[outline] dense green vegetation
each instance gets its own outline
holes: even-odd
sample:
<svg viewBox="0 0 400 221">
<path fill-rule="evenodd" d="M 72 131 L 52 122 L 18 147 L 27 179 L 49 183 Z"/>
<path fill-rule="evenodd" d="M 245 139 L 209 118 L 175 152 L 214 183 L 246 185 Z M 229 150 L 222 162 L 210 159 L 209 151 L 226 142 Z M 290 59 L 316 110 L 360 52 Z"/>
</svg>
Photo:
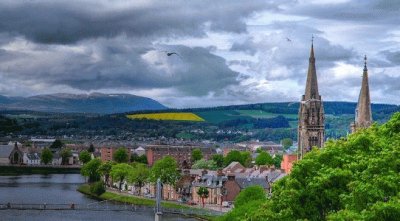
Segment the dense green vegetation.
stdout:
<svg viewBox="0 0 400 221">
<path fill-rule="evenodd" d="M 313 220 L 399 220 L 400 212 L 400 113 L 396 113 L 386 124 L 381 126 L 375 125 L 368 129 L 359 131 L 344 138 L 327 142 L 323 149 L 314 149 L 306 155 L 304 159 L 295 164 L 291 174 L 274 184 L 272 198 L 265 200 L 253 200 L 249 199 L 242 205 L 220 219 L 228 220 Z"/>
<path fill-rule="evenodd" d="M 298 102 L 290 103 L 272 103 L 241 105 L 207 108 L 185 109 L 133 112 L 137 113 L 190 112 L 196 114 L 203 118 L 205 122 L 164 121 L 139 119 L 131 120 L 127 119 L 126 115 L 131 113 L 106 115 L 86 114 L 76 114 L 44 113 L 28 111 L 4 111 L 0 112 L 15 126 L 21 130 L 9 131 L 5 133 L 32 135 L 49 135 L 53 136 L 74 135 L 92 137 L 104 135 L 116 137 L 121 140 L 128 139 L 138 139 L 142 137 L 159 137 L 178 138 L 196 140 L 206 139 L 218 141 L 227 140 L 237 142 L 253 139 L 279 141 L 285 138 L 297 139 L 297 124 Z M 326 117 L 325 125 L 327 138 L 338 138 L 346 135 L 349 130 L 349 125 L 354 118 L 355 103 L 339 102 L 324 102 Z M 372 104 L 373 119 L 380 123 L 387 121 L 393 112 L 400 110 L 397 105 Z M 0 133 L 3 131 L 0 125 Z"/>
</svg>

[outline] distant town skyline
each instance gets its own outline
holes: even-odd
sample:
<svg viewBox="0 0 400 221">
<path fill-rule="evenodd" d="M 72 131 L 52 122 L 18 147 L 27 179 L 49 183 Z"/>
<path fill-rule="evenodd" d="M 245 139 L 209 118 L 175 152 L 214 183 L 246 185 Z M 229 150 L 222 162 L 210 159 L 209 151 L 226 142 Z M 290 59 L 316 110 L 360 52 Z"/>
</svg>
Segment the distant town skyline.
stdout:
<svg viewBox="0 0 400 221">
<path fill-rule="evenodd" d="M 298 101 L 303 93 L 306 81 L 311 37 L 313 35 L 319 91 L 325 101 L 347 101 L 356 102 L 360 91 L 364 62 L 363 57 L 367 54 L 371 99 L 372 103 L 383 103 L 400 104 L 400 38 L 399 23 L 400 1 L 390 0 L 353 1 L 349 0 L 273 1 L 258 0 L 252 1 L 131 1 L 52 1 L 46 0 L 18 1 L 5 0 L 0 2 L 0 95 L 13 96 L 26 96 L 55 93 L 128 93 L 152 98 L 170 107 L 198 107 L 267 102 Z M 166 53 L 177 52 L 177 56 Z"/>
</svg>

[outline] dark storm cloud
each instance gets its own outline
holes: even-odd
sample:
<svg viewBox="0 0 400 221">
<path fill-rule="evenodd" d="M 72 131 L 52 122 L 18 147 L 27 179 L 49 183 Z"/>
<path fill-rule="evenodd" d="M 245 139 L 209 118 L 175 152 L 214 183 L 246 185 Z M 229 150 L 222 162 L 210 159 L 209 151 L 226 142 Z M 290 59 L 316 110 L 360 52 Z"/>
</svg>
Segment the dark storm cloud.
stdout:
<svg viewBox="0 0 400 221">
<path fill-rule="evenodd" d="M 123 33 L 129 36 L 140 37 L 151 37 L 174 36 L 179 37 L 204 35 L 204 24 L 209 22 L 211 30 L 233 32 L 246 32 L 246 25 L 243 19 L 255 12 L 267 9 L 276 11 L 276 6 L 260 0 L 248 2 L 218 1 L 190 1 L 146 1 L 143 6 L 137 6 L 126 3 L 126 6 L 113 8 L 113 4 L 109 4 L 108 8 L 85 1 L 27 1 L 18 3 L 5 1 L 0 3 L 0 32 L 21 35 L 36 42 L 45 43 L 59 43 L 66 44 L 89 38 L 106 37 L 113 37 Z M 114 4 L 121 3 L 117 0 Z"/>
<path fill-rule="evenodd" d="M 342 3 L 320 4 L 302 4 L 292 5 L 286 12 L 289 14 L 293 14 L 310 16 L 314 18 L 323 19 L 337 20 L 344 21 L 354 21 L 371 24 L 371 22 L 381 24 L 392 24 L 397 25 L 399 21 L 399 17 L 398 15 L 400 8 L 400 4 L 398 0 L 382 0 L 360 1 L 356 1 L 347 1 Z"/>
<path fill-rule="evenodd" d="M 191 48 L 184 46 L 159 45 L 158 48 L 142 46 L 127 46 L 132 39 L 122 37 L 114 39 L 100 39 L 96 41 L 83 42 L 86 47 L 84 52 L 65 51 L 59 54 L 55 49 L 39 57 L 32 56 L 28 53 L 15 53 L 12 65 L 7 71 L 7 63 L 2 63 L 3 77 L 17 79 L 23 82 L 27 80 L 41 84 L 56 85 L 62 85 L 81 90 L 120 89 L 133 89 L 174 88 L 188 95 L 205 95 L 210 91 L 218 91 L 229 85 L 235 85 L 238 73 L 228 68 L 224 59 L 210 53 L 209 49 L 201 48 Z M 182 58 L 175 56 L 168 56 L 161 50 L 177 51 Z M 149 62 L 143 57 L 148 53 L 152 53 L 149 59 L 155 62 Z M 41 45 L 40 50 L 55 48 L 49 46 Z"/>
</svg>

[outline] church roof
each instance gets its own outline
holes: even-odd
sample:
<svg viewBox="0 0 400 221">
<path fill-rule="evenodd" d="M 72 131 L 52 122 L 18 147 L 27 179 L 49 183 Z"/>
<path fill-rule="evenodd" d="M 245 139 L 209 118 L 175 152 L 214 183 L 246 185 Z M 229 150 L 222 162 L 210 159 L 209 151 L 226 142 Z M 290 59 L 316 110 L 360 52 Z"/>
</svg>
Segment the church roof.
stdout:
<svg viewBox="0 0 400 221">
<path fill-rule="evenodd" d="M 309 65 L 308 69 L 306 85 L 305 94 L 304 100 L 317 99 L 319 99 L 318 85 L 316 72 L 315 61 L 313 45 L 312 43 L 311 47 L 309 61 Z"/>
<path fill-rule="evenodd" d="M 0 145 L 0 158 L 9 158 L 10 155 L 14 148 L 14 145 Z"/>
<path fill-rule="evenodd" d="M 365 55 L 364 60 L 364 67 L 363 72 L 362 83 L 358 101 L 356 112 L 356 124 L 358 125 L 365 126 L 369 126 L 369 125 L 372 121 L 371 103 L 370 98 L 369 88 L 368 77 L 368 71 L 366 61 L 367 59 Z"/>
</svg>

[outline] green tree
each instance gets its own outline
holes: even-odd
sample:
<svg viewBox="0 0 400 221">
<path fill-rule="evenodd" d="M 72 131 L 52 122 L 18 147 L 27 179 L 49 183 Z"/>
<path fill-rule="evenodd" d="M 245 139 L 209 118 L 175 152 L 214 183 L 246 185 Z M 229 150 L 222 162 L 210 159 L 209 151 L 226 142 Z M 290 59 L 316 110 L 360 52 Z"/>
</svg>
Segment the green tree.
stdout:
<svg viewBox="0 0 400 221">
<path fill-rule="evenodd" d="M 120 148 L 116 150 L 113 155 L 113 160 L 118 163 L 127 163 L 129 159 L 128 152 L 127 154 L 127 149 L 123 148 Z"/>
<path fill-rule="evenodd" d="M 215 154 L 213 155 L 212 156 L 212 160 L 217 164 L 215 165 L 219 168 L 222 168 L 224 165 L 224 158 L 222 154 Z"/>
<path fill-rule="evenodd" d="M 242 153 L 241 151 L 241 160 L 239 161 L 242 165 L 246 167 L 250 167 L 251 166 L 252 158 L 251 153 L 247 151 L 243 151 Z"/>
<path fill-rule="evenodd" d="M 198 148 L 194 149 L 193 149 L 191 154 L 191 158 L 192 162 L 193 163 L 203 158 L 203 155 L 200 149 Z"/>
<path fill-rule="evenodd" d="M 89 149 L 88 147 L 88 152 L 91 153 L 95 152 L 95 148 L 93 144 L 90 144 Z"/>
<path fill-rule="evenodd" d="M 286 149 L 287 149 L 293 145 L 293 140 L 290 138 L 285 138 L 281 140 L 281 143 L 285 150 Z"/>
<path fill-rule="evenodd" d="M 41 162 L 42 162 L 46 165 L 51 162 L 53 158 L 53 154 L 50 149 L 47 148 L 43 149 L 43 150 L 41 154 Z"/>
<path fill-rule="evenodd" d="M 145 164 L 149 163 L 147 161 L 147 157 L 148 156 L 144 155 L 139 156 L 135 153 L 131 155 L 131 160 L 129 161 L 134 162 Z"/>
<path fill-rule="evenodd" d="M 151 169 L 150 178 L 149 180 L 154 183 L 157 182 L 157 179 L 160 178 L 162 183 L 173 185 L 175 185 L 176 181 L 180 178 L 180 174 L 178 170 L 178 165 L 175 159 L 170 156 L 166 156 L 161 159 L 157 161 L 156 161 Z"/>
<path fill-rule="evenodd" d="M 104 185 L 105 184 L 101 181 L 98 181 L 90 185 L 90 191 L 91 193 L 96 195 L 99 196 L 105 192 L 106 191 Z"/>
<path fill-rule="evenodd" d="M 243 159 L 240 151 L 236 150 L 231 150 L 233 151 L 230 151 L 224 159 L 224 163 L 226 167 L 227 166 L 232 162 L 242 162 L 242 158 Z"/>
<path fill-rule="evenodd" d="M 136 163 L 133 165 L 133 169 L 130 174 L 129 172 L 128 179 L 127 177 L 128 182 L 133 183 L 138 189 L 138 190 L 137 194 L 140 195 L 141 193 L 141 189 L 145 184 L 148 180 L 150 175 L 150 171 L 148 167 L 144 164 L 140 163 Z"/>
<path fill-rule="evenodd" d="M 80 152 L 79 156 L 79 160 L 84 164 L 90 161 L 91 160 L 91 156 L 89 152 L 85 150 L 84 150 Z"/>
<path fill-rule="evenodd" d="M 72 153 L 71 149 L 67 148 L 63 148 L 61 151 L 62 163 L 64 165 L 68 164 L 69 159 L 72 155 Z"/>
<path fill-rule="evenodd" d="M 201 169 L 214 170 L 218 169 L 217 165 L 216 164 L 213 160 L 209 160 L 201 159 L 197 161 L 192 165 L 192 169 Z"/>
<path fill-rule="evenodd" d="M 264 189 L 261 186 L 257 185 L 253 185 L 255 186 L 250 186 L 244 189 L 239 193 L 235 199 L 234 203 L 235 207 L 240 207 L 252 201 L 265 200 L 266 200 L 266 193 Z"/>
<path fill-rule="evenodd" d="M 388 122 L 380 126 L 375 124 L 367 129 L 362 129 L 346 137 L 335 141 L 331 140 L 327 141 L 322 149 L 315 148 L 306 154 L 303 159 L 295 163 L 290 174 L 274 184 L 271 198 L 267 200 L 262 200 L 245 211 L 236 208 L 230 213 L 235 215 L 233 220 L 397 220 L 400 215 L 400 175 L 399 159 L 400 153 L 400 113 L 396 113 Z M 227 220 L 226 217 L 233 217 L 228 215 L 221 220 Z"/>
<path fill-rule="evenodd" d="M 62 141 L 57 139 L 51 144 L 50 148 L 53 149 L 61 149 L 64 145 Z"/>
<path fill-rule="evenodd" d="M 281 168 L 281 164 L 283 157 L 282 155 L 275 155 L 275 158 L 274 156 L 273 160 L 275 168 Z"/>
<path fill-rule="evenodd" d="M 81 170 L 81 174 L 84 176 L 89 178 L 88 181 L 90 182 L 94 182 L 99 180 L 100 178 L 100 174 L 98 171 L 99 168 L 101 164 L 101 160 L 96 158 L 89 161 L 89 162 L 82 166 Z"/>
<path fill-rule="evenodd" d="M 273 158 L 269 155 L 270 154 L 264 151 L 260 152 L 262 153 L 259 153 L 255 160 L 256 165 L 269 165 L 269 166 L 274 164 Z"/>
<path fill-rule="evenodd" d="M 103 163 L 99 166 L 98 171 L 101 176 L 104 176 L 105 184 L 108 185 L 109 185 L 109 180 L 111 169 L 113 165 L 113 162 L 112 161 L 108 161 L 104 163 Z"/>
<path fill-rule="evenodd" d="M 209 192 L 207 188 L 205 187 L 199 187 L 199 189 L 197 191 L 198 196 L 202 199 L 202 205 L 204 209 L 205 203 L 205 199 L 209 197 Z"/>
<path fill-rule="evenodd" d="M 113 180 L 117 180 L 119 183 L 119 189 L 121 192 L 123 182 L 132 171 L 133 170 L 132 166 L 126 163 L 119 163 L 121 164 L 116 164 L 112 166 L 110 174 Z"/>
</svg>

